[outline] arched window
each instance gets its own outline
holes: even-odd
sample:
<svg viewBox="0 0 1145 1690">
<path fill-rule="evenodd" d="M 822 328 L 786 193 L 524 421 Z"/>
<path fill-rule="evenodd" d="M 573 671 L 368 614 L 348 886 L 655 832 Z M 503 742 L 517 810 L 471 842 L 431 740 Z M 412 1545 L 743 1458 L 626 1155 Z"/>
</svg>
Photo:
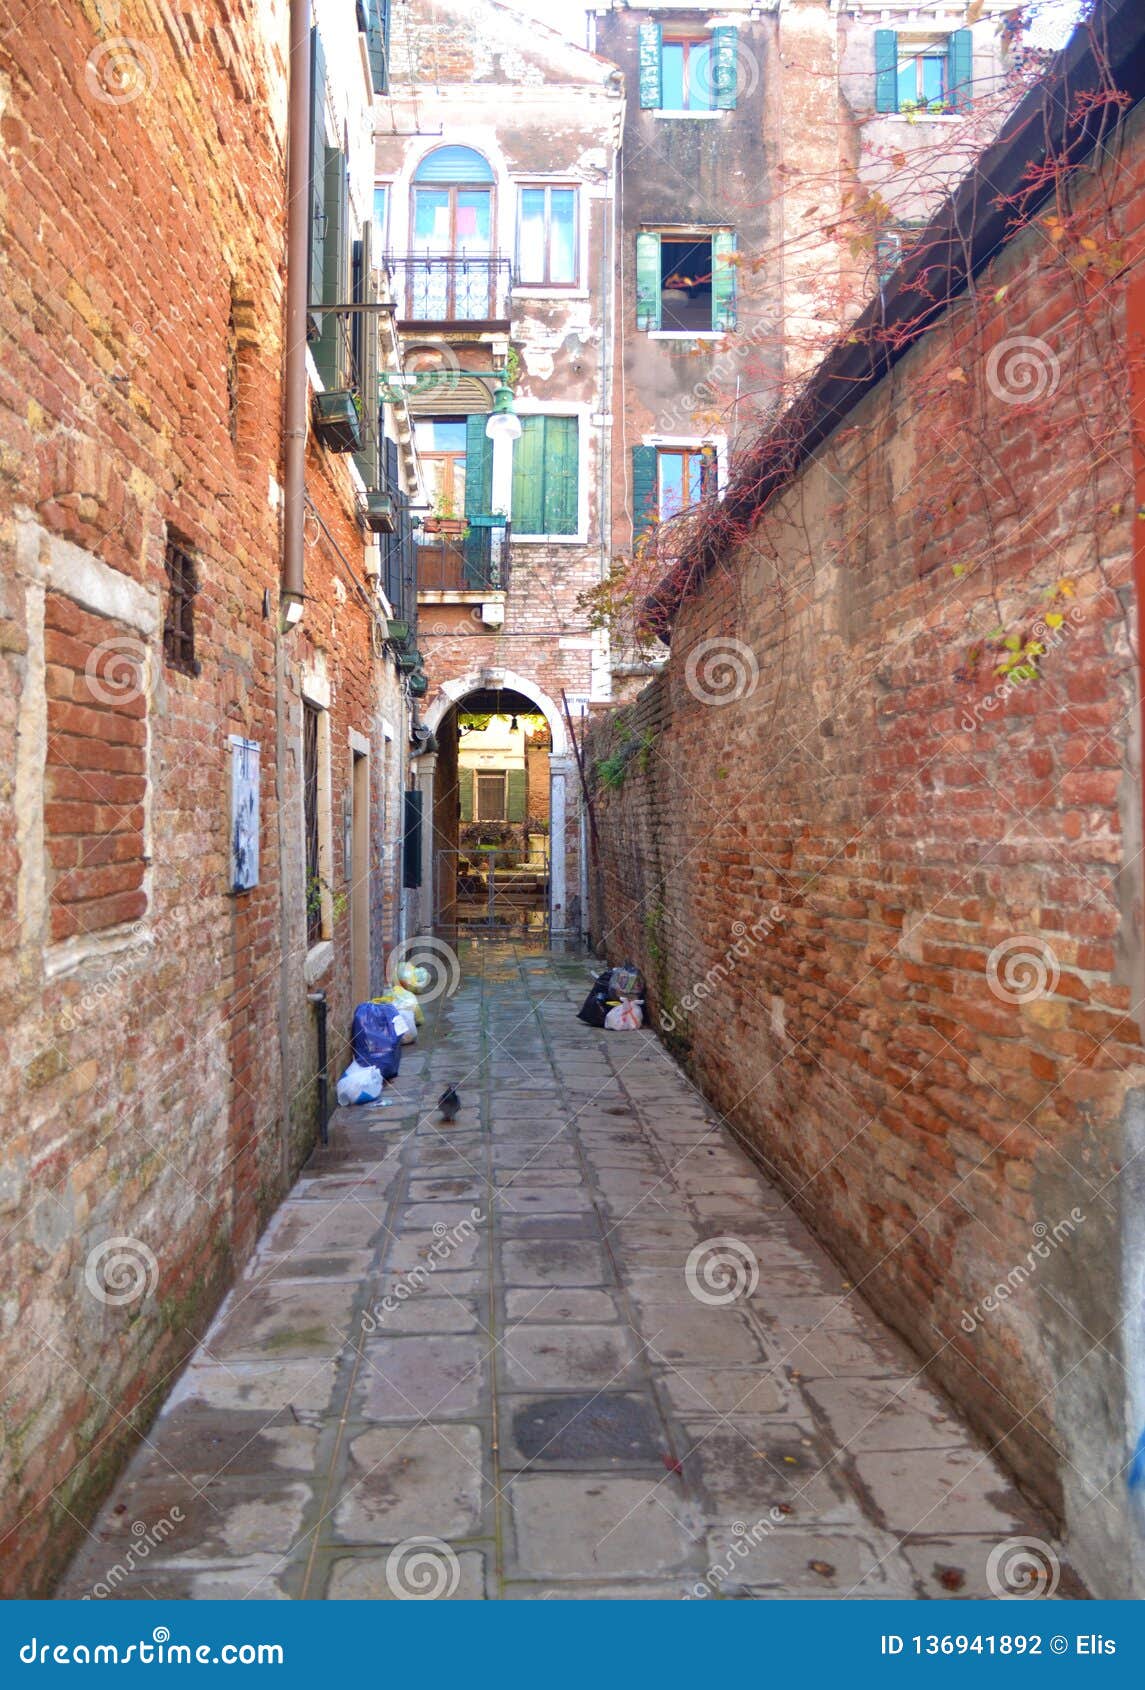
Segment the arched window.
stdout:
<svg viewBox="0 0 1145 1690">
<path fill-rule="evenodd" d="M 419 163 L 413 179 L 411 220 L 413 261 L 410 268 L 409 316 L 420 319 L 469 320 L 490 317 L 493 273 L 490 260 L 493 213 L 493 172 L 487 159 L 472 148 L 452 145 L 434 149 Z"/>
</svg>

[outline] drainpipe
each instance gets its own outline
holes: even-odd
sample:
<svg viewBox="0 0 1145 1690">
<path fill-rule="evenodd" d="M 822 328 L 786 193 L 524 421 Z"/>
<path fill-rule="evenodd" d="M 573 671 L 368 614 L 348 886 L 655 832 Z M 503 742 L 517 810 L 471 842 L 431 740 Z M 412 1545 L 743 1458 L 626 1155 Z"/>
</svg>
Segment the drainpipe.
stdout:
<svg viewBox="0 0 1145 1690">
<path fill-rule="evenodd" d="M 305 456 L 308 424 L 306 347 L 307 339 L 309 231 L 310 59 L 310 0 L 290 0 L 287 166 L 285 407 L 282 608 L 287 627 L 301 621 L 304 609 Z"/>
</svg>

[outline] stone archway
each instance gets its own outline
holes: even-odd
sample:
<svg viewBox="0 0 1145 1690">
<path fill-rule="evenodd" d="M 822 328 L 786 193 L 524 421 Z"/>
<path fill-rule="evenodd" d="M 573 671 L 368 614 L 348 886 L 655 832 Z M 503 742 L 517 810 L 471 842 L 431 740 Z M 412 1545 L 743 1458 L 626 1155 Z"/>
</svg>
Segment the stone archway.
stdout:
<svg viewBox="0 0 1145 1690">
<path fill-rule="evenodd" d="M 446 738 L 452 713 L 472 698 L 488 700 L 490 695 L 518 695 L 545 719 L 550 731 L 552 747 L 549 758 L 549 919 L 551 935 L 564 939 L 580 937 L 579 897 L 570 913 L 571 859 L 580 855 L 575 760 L 570 747 L 569 734 L 561 707 L 535 681 L 514 671 L 490 666 L 443 683 L 425 710 L 423 720 L 442 745 L 438 752 L 421 756 L 414 765 L 422 794 L 423 870 L 421 925 L 427 932 L 440 922 L 442 911 L 452 909 L 453 897 L 443 892 L 433 868 L 446 833 L 442 820 L 444 791 L 438 783 L 455 769 L 455 744 Z"/>
</svg>

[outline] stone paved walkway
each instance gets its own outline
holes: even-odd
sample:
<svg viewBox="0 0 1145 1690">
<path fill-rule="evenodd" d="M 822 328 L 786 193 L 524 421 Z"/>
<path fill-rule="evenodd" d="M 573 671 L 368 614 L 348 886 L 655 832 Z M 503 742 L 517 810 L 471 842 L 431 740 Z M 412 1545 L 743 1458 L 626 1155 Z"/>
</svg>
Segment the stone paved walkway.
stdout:
<svg viewBox="0 0 1145 1690">
<path fill-rule="evenodd" d="M 461 990 L 430 1007 L 421 1043 L 409 1051 L 390 1107 L 339 1111 L 328 1149 L 316 1152 L 101 1516 L 59 1594 L 206 1598 L 583 1597 L 986 1595 L 989 1553 L 1012 1536 L 1048 1536 L 988 1455 L 916 1373 L 911 1355 L 879 1323 L 649 1034 L 603 1034 L 574 1019 L 589 979 L 584 959 L 476 944 L 464 950 Z M 431 1101 L 454 1080 L 465 1104 L 453 1128 L 441 1127 Z"/>
</svg>

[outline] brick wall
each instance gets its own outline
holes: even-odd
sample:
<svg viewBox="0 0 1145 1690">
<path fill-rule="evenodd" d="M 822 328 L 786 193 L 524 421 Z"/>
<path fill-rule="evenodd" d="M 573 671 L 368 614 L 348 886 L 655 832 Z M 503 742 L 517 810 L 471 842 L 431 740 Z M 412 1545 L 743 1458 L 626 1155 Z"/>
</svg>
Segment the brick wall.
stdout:
<svg viewBox="0 0 1145 1690">
<path fill-rule="evenodd" d="M 668 1040 L 882 1313 L 901 1330 L 1029 1488 L 1064 1519 L 1081 1566 L 1100 1595 L 1135 1590 L 1127 1468 L 1140 1430 L 1126 1404 L 1141 1396 L 1137 1305 L 1124 1303 L 1141 1272 L 1117 1175 L 1140 1151 L 1136 1101 L 1142 1081 L 1141 842 L 1132 471 L 1125 400 L 1143 341 L 1128 334 L 1122 267 L 1141 254 L 1145 186 L 1139 114 L 1048 239 L 1043 224 L 1015 238 L 969 301 L 962 297 L 853 412 L 675 616 L 669 667 L 635 702 L 595 726 L 592 750 L 602 849 L 596 922 L 611 958 L 637 957 Z M 999 677 L 1016 641 L 1036 644 L 1028 680 Z"/>
<path fill-rule="evenodd" d="M 307 488 L 317 515 L 308 522 L 306 622 L 288 638 L 278 636 L 286 6 L 237 17 L 230 7 L 163 12 L 128 4 L 107 30 L 89 12 L 51 0 L 14 33 L 2 121 L 8 243 L 0 305 L 6 352 L 0 406 L 0 754 L 7 777 L 0 794 L 0 1101 L 6 1125 L 0 1160 L 0 1257 L 6 1356 L 0 1472 L 0 1591 L 43 1596 L 134 1441 L 148 1424 L 314 1137 L 315 1025 L 308 990 L 299 756 L 301 679 L 323 655 L 329 687 L 335 892 L 345 891 L 341 820 L 353 728 L 371 744 L 374 788 L 373 965 L 377 981 L 398 913 L 394 864 L 409 713 L 393 670 L 374 658 L 369 617 L 353 584 L 364 564 L 347 466 L 311 449 Z M 230 894 L 229 735 L 254 740 L 261 753 L 260 883 L 240 896 Z M 197 675 L 165 661 L 166 543 L 172 533 L 194 554 Z M 321 983 L 330 991 L 332 1066 L 340 1058 L 349 1020 L 348 910 L 339 910 Z M 112 1242 L 126 1240 L 138 1291 L 122 1303 L 106 1295 Z"/>
</svg>

